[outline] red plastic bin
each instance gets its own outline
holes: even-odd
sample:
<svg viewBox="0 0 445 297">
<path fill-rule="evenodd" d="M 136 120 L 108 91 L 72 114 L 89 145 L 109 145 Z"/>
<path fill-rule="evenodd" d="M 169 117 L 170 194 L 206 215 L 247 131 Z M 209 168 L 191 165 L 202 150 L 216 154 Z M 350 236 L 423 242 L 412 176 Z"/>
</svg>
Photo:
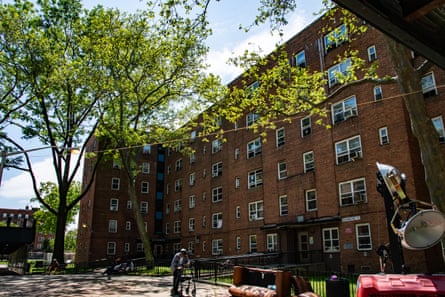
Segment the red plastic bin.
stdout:
<svg viewBox="0 0 445 297">
<path fill-rule="evenodd" d="M 356 295 L 358 297 L 440 297 L 445 296 L 445 274 L 436 275 L 436 274 L 431 275 L 427 274 L 363 274 L 358 277 Z"/>
</svg>

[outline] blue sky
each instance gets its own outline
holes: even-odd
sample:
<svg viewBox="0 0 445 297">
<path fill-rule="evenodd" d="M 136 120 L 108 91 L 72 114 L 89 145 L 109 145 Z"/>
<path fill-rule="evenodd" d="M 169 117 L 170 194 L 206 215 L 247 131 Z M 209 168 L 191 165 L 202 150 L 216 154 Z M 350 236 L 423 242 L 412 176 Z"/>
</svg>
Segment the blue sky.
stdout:
<svg viewBox="0 0 445 297">
<path fill-rule="evenodd" d="M 253 21 L 257 11 L 259 0 L 214 0 L 209 7 L 209 17 L 213 32 L 213 36 L 207 41 L 211 51 L 208 56 L 208 62 L 211 66 L 210 71 L 222 77 L 223 83 L 228 83 L 241 74 L 241 70 L 227 64 L 228 58 L 242 54 L 247 49 L 254 50 L 259 48 L 266 54 L 273 50 L 274 46 L 280 39 L 276 34 L 272 36 L 268 24 L 253 28 L 248 34 L 238 28 L 240 24 L 247 26 Z M 22 174 L 8 170 L 4 170 L 2 183 L 0 187 L 0 208 L 17 208 L 22 209 L 29 204 L 30 197 L 34 197 L 30 179 L 27 174 Z M 321 0 L 297 0 L 297 10 L 289 18 L 289 25 L 285 27 L 283 41 L 287 40 L 307 26 L 316 18 L 313 14 L 321 9 Z M 48 151 L 42 150 L 32 154 L 33 168 L 39 181 L 54 181 L 51 159 L 47 156 Z M 131 12 L 145 7 L 144 1 L 134 0 L 83 0 L 85 7 L 90 8 L 99 4 L 108 7 L 117 8 L 121 10 Z M 31 149 L 39 146 L 38 144 L 24 143 L 25 149 Z"/>
</svg>

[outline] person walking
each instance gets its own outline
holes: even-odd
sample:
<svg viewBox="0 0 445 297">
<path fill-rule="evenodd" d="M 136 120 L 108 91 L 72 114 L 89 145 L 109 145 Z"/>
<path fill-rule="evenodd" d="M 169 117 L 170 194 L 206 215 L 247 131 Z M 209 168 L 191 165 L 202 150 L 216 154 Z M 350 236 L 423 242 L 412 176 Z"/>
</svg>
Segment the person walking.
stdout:
<svg viewBox="0 0 445 297">
<path fill-rule="evenodd" d="M 187 250 L 183 247 L 179 252 L 174 255 L 170 267 L 173 273 L 173 283 L 172 296 L 179 296 L 179 290 L 178 292 L 179 285 L 183 271 L 184 268 L 190 266 L 190 260 L 187 254 Z"/>
</svg>

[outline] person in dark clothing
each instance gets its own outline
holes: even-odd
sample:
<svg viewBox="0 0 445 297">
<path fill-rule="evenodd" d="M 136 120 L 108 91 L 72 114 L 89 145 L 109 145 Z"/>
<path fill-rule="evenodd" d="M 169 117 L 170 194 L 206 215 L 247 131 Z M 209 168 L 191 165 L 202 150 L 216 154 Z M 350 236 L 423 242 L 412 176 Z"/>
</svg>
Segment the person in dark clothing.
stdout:
<svg viewBox="0 0 445 297">
<path fill-rule="evenodd" d="M 175 296 L 175 295 L 179 295 L 179 291 L 178 290 L 180 281 L 183 271 L 184 268 L 189 266 L 190 264 L 190 260 L 187 254 L 187 250 L 183 248 L 179 251 L 179 252 L 175 254 L 172 260 L 171 265 L 171 269 L 173 273 L 173 284 L 172 295 Z"/>
</svg>

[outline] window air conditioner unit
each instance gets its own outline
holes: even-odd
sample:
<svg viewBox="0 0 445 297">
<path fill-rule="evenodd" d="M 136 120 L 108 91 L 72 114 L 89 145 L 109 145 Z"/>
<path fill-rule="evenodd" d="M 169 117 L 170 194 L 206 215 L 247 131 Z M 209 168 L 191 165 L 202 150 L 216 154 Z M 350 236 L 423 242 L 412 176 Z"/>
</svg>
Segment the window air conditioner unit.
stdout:
<svg viewBox="0 0 445 297">
<path fill-rule="evenodd" d="M 354 161 L 358 159 L 361 159 L 362 157 L 362 152 L 360 151 L 354 151 L 356 152 L 351 152 L 350 154 L 350 158 L 353 162 Z"/>
<path fill-rule="evenodd" d="M 303 131 L 303 136 L 306 136 L 311 134 L 311 127 L 306 127 L 308 128 L 304 128 Z"/>
</svg>

